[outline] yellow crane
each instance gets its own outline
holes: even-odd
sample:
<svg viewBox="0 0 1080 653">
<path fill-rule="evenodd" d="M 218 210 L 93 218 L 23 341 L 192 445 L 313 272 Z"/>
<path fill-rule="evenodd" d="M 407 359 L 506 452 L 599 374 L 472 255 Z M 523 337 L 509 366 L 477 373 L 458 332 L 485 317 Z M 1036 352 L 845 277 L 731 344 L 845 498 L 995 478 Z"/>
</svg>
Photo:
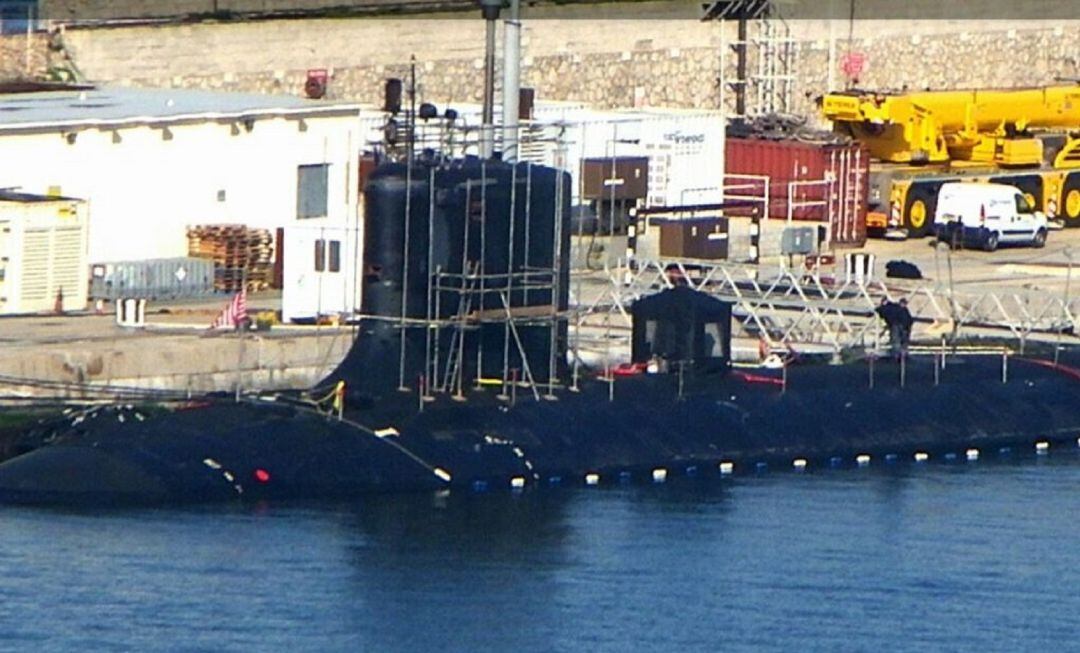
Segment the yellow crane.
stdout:
<svg viewBox="0 0 1080 653">
<path fill-rule="evenodd" d="M 885 93 L 866 91 L 830 93 L 822 98 L 822 112 L 838 132 L 848 134 L 863 144 L 877 162 L 871 169 L 871 209 L 868 226 L 902 231 L 915 237 L 926 234 L 932 222 L 937 191 L 943 183 L 965 179 L 1013 184 L 1022 190 L 1033 204 L 1053 218 L 1060 217 L 1067 226 L 1080 226 L 1080 86 L 1074 84 L 1033 88 L 895 92 Z"/>
</svg>

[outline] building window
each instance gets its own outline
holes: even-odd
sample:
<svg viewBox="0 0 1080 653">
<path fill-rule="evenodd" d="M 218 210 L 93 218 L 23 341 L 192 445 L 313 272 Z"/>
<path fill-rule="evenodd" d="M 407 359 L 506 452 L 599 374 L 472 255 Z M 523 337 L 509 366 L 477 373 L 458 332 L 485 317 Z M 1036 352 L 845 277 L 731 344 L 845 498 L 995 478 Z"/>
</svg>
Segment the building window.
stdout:
<svg viewBox="0 0 1080 653">
<path fill-rule="evenodd" d="M 328 270 L 333 273 L 340 272 L 341 268 L 340 253 L 340 241 L 332 240 L 329 243 L 329 261 Z"/>
<path fill-rule="evenodd" d="M 315 271 L 320 272 L 325 271 L 326 266 L 325 255 L 325 240 L 319 239 L 314 242 L 315 251 L 314 266 Z"/>
<path fill-rule="evenodd" d="M 23 34 L 30 30 L 36 29 L 37 14 L 38 14 L 35 0 L 2 0 L 0 4 L 0 34 Z"/>
<path fill-rule="evenodd" d="M 328 180 L 329 164 L 298 165 L 297 202 L 297 219 L 323 217 L 327 216 L 328 198 Z"/>
</svg>

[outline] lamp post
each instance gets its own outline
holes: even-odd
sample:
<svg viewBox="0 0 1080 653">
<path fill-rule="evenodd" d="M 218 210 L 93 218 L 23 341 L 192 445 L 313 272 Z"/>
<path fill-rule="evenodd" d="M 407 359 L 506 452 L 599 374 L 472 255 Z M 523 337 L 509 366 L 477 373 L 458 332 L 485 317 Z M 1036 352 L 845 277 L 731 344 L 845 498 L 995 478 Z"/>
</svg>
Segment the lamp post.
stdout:
<svg viewBox="0 0 1080 653">
<path fill-rule="evenodd" d="M 520 79 L 520 55 L 521 41 L 520 0 L 510 0 L 510 15 L 504 22 L 503 86 L 502 111 L 503 133 L 502 144 L 503 160 L 513 163 L 518 159 L 518 134 Z"/>
<path fill-rule="evenodd" d="M 504 4 L 504 0 L 479 0 L 481 14 L 485 21 L 485 63 L 480 153 L 482 158 L 491 158 L 494 152 L 494 86 L 495 64 L 495 37 L 496 21 Z"/>
</svg>

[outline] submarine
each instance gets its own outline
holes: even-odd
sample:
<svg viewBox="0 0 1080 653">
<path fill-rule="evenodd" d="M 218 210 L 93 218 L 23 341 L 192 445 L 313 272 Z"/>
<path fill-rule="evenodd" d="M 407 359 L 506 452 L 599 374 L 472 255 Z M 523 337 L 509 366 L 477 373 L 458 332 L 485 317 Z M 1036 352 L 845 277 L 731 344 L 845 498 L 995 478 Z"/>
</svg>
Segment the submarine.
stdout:
<svg viewBox="0 0 1080 653">
<path fill-rule="evenodd" d="M 569 299 L 570 177 L 563 170 L 527 163 L 431 157 L 380 165 L 367 179 L 361 312 L 354 344 L 336 369 L 310 391 L 198 396 L 181 402 L 102 405 L 73 411 L 26 434 L 23 453 L 0 464 L 0 502 L 52 506 L 149 504 L 341 498 L 385 492 L 511 490 L 749 472 L 767 467 L 802 468 L 860 466 L 876 460 L 977 457 L 1074 443 L 1080 432 L 1080 355 L 1067 351 L 1054 361 L 1012 357 L 1006 374 L 1000 356 L 950 356 L 945 369 L 937 358 L 841 364 L 791 364 L 781 371 L 739 368 L 731 362 L 732 304 L 673 279 L 632 304 L 631 363 L 603 371 L 584 370 L 573 356 Z"/>
</svg>

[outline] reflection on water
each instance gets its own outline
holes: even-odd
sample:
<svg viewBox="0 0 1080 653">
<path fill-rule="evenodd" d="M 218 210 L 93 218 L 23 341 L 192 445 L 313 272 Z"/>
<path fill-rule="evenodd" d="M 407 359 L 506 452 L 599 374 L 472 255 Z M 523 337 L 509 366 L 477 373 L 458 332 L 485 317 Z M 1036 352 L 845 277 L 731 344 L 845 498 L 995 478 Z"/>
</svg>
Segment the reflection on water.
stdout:
<svg viewBox="0 0 1080 653">
<path fill-rule="evenodd" d="M 286 650 L 457 651 L 794 650 L 999 649 L 1006 644 L 1031 651 L 1073 647 L 1080 581 L 1077 519 L 1080 455 L 1058 453 L 1045 459 L 946 465 L 899 465 L 886 469 L 761 474 L 716 482 L 684 481 L 658 486 L 629 485 L 510 494 L 374 497 L 348 504 L 299 504 L 99 513 L 0 509 L 0 641 L 13 650 Z"/>
</svg>

